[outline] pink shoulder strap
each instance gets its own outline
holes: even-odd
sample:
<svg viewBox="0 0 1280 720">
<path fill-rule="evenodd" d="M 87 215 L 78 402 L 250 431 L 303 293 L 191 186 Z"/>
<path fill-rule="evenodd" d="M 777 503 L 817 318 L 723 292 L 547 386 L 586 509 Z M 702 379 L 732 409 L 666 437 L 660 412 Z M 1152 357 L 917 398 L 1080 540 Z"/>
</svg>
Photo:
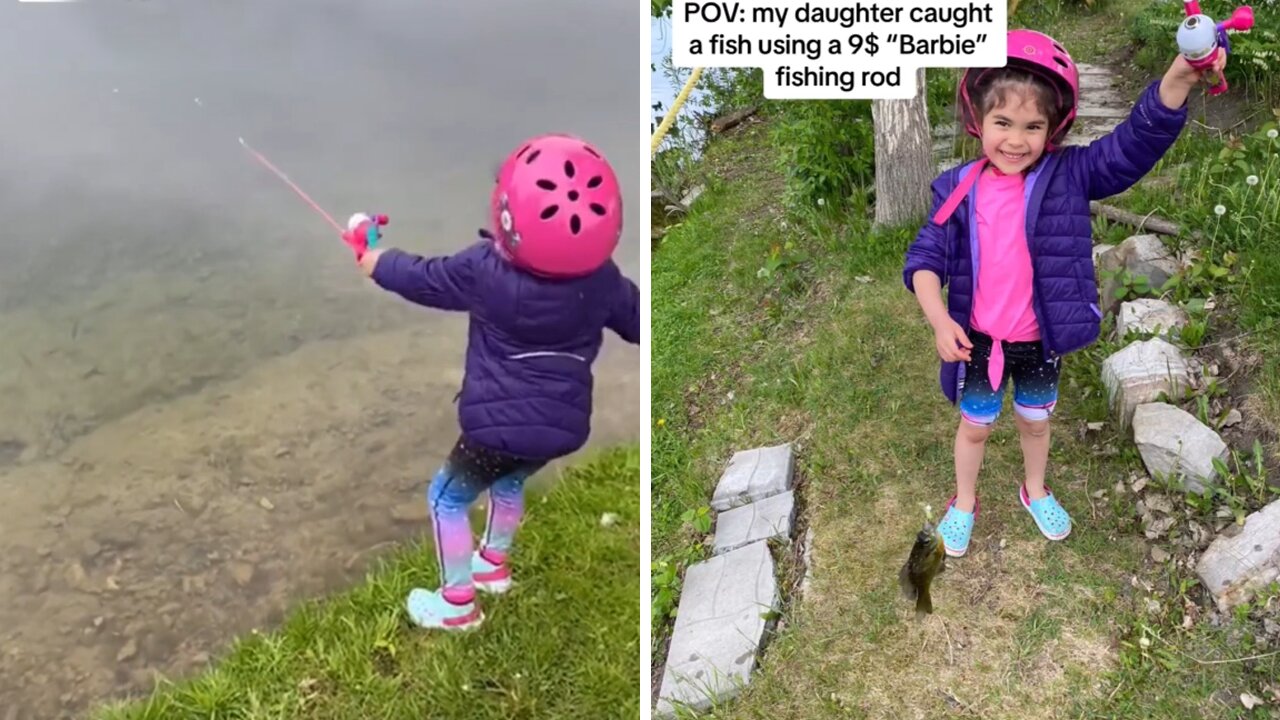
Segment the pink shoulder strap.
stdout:
<svg viewBox="0 0 1280 720">
<path fill-rule="evenodd" d="M 963 178 L 943 204 L 933 218 L 935 224 L 941 225 L 947 221 L 958 206 L 968 193 L 970 189 L 980 176 L 988 160 L 985 156 L 976 161 L 968 174 Z"/>
</svg>

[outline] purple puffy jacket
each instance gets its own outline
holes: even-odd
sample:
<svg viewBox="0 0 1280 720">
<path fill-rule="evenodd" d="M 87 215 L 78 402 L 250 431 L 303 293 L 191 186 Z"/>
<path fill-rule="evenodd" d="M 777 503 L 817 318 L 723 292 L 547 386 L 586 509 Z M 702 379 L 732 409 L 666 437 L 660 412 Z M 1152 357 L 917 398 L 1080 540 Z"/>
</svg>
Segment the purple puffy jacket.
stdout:
<svg viewBox="0 0 1280 720">
<path fill-rule="evenodd" d="M 463 435 L 478 445 L 524 458 L 551 460 L 581 449 L 590 435 L 593 383 L 592 365 L 603 343 L 603 331 L 607 327 L 632 344 L 640 343 L 639 290 L 612 261 L 589 276 L 567 280 L 545 280 L 514 267 L 496 252 L 486 238 L 455 255 L 427 258 L 391 248 L 379 258 L 372 277 L 378 285 L 422 306 L 470 313 L 470 323 L 464 381 L 459 397 L 459 419 Z"/>
</svg>

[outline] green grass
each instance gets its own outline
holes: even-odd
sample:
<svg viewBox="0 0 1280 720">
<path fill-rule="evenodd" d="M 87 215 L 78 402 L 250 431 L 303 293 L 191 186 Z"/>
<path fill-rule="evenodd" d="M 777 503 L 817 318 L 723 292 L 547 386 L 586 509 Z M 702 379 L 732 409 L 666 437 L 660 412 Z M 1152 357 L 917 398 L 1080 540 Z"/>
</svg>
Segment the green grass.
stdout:
<svg viewBox="0 0 1280 720">
<path fill-rule="evenodd" d="M 152 697 L 100 710 L 98 720 L 309 718 L 636 718 L 640 717 L 639 576 L 639 451 L 634 448 L 613 450 L 567 472 L 543 498 L 531 497 L 513 561 L 517 586 L 501 598 L 481 597 L 487 620 L 479 630 L 463 634 L 434 635 L 408 624 L 403 602 L 412 586 L 438 586 L 435 558 L 429 544 L 411 547 L 394 554 L 353 590 L 299 607 L 279 630 L 242 639 L 217 665 L 198 678 L 157 688 Z M 599 521 L 605 512 L 619 515 L 617 524 L 604 529 Z"/>
<path fill-rule="evenodd" d="M 1046 542 L 1015 499 L 1023 462 L 1007 409 L 989 444 L 978 492 L 983 502 L 970 557 L 950 563 L 934 592 L 936 614 L 917 625 L 896 590 L 896 574 L 921 519 L 920 503 L 939 507 L 954 490 L 951 456 L 956 417 L 937 389 L 937 361 L 929 330 L 899 276 L 904 251 L 916 228 L 872 231 L 860 212 L 838 217 L 816 207 L 785 214 L 778 151 L 767 123 L 718 138 L 707 150 L 701 171 L 709 188 L 653 255 L 653 554 L 678 570 L 703 555 L 704 536 L 685 515 L 703 506 L 733 451 L 780 442 L 795 442 L 807 524 L 815 531 L 813 584 L 763 658 L 760 673 L 738 699 L 705 715 L 717 718 L 839 717 L 870 718 L 938 717 L 1041 718 L 1269 717 L 1270 707 L 1247 712 L 1237 698 L 1245 691 L 1269 700 L 1270 687 L 1280 691 L 1280 655 L 1265 655 L 1251 639 L 1259 620 L 1180 629 L 1189 570 L 1153 565 L 1135 514 L 1136 495 L 1115 485 L 1145 470 L 1131 440 L 1109 424 L 1101 434 L 1085 434 L 1085 423 L 1108 418 L 1098 365 L 1119 344 L 1112 338 L 1067 359 L 1047 481 L 1077 522 L 1070 540 Z M 1255 269 L 1233 289 L 1213 288 L 1233 312 L 1215 317 L 1207 342 L 1245 329 L 1254 353 L 1280 348 L 1274 328 L 1280 261 L 1268 260 L 1267 233 L 1238 248 Z M 1109 202 L 1141 209 L 1143 193 L 1194 229 L 1205 229 L 1205 197 L 1186 174 L 1162 189 L 1138 190 Z M 1262 422 L 1280 420 L 1280 376 L 1273 351 L 1250 378 Z M 1206 157 L 1221 147 L 1189 132 L 1165 164 Z M 678 603 L 678 573 L 668 573 L 654 588 L 668 593 L 664 610 Z M 661 663 L 670 622 L 658 617 L 653 640 L 655 662 Z M 1056 19 L 1086 37 L 1079 16 L 1064 9 Z M 1103 232 L 1123 240 L 1125 230 L 1100 224 Z M 1164 609 L 1151 616 L 1151 600 Z"/>
</svg>

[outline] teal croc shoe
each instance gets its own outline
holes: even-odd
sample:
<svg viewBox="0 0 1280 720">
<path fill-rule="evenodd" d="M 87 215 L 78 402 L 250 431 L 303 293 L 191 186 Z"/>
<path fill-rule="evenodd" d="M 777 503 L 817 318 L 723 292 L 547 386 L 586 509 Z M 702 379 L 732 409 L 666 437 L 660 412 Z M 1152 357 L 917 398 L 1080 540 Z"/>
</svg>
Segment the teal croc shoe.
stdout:
<svg viewBox="0 0 1280 720">
<path fill-rule="evenodd" d="M 477 590 L 492 594 L 502 594 L 508 591 L 513 583 L 510 566 L 506 562 L 495 564 L 485 557 L 483 552 L 478 551 L 472 554 L 472 566 L 473 582 Z"/>
<path fill-rule="evenodd" d="M 974 512 L 968 513 L 958 510 L 955 506 L 956 497 L 954 495 L 948 502 L 945 515 L 937 527 L 943 539 L 946 554 L 953 557 L 963 557 L 967 551 L 974 522 L 979 509 L 979 503 L 975 497 Z"/>
<path fill-rule="evenodd" d="M 440 590 L 432 591 L 416 588 L 410 592 L 406 604 L 409 616 L 412 622 L 419 627 L 452 631 L 470 630 L 479 626 L 483 620 L 483 614 L 474 600 L 463 604 L 456 604 L 446 600 Z"/>
<path fill-rule="evenodd" d="M 1031 515 L 1039 528 L 1046 538 L 1056 541 L 1064 539 L 1070 534 L 1072 525 L 1070 517 L 1057 501 L 1047 485 L 1045 488 L 1047 496 L 1038 500 L 1031 501 L 1024 485 L 1020 487 L 1019 498 L 1022 505 Z"/>
</svg>

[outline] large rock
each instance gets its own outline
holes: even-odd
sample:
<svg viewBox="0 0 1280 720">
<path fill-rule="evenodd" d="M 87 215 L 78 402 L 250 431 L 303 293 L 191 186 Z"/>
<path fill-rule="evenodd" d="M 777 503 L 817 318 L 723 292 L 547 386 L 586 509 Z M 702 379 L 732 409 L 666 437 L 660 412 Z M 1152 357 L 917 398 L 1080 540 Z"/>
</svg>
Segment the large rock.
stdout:
<svg viewBox="0 0 1280 720">
<path fill-rule="evenodd" d="M 1182 268 L 1174 253 L 1155 234 L 1130 236 L 1119 245 L 1098 257 L 1097 264 L 1100 271 L 1112 272 L 1123 269 L 1134 275 L 1147 276 L 1150 287 L 1158 289 Z M 1115 291 L 1121 286 L 1118 278 L 1109 277 L 1103 280 L 1101 291 L 1101 302 L 1106 310 L 1115 312 L 1120 301 L 1115 298 Z"/>
<path fill-rule="evenodd" d="M 791 488 L 794 466 L 792 447 L 787 444 L 778 446 L 741 451 L 734 455 L 716 487 L 710 503 L 712 508 L 721 512 L 743 504 L 753 502 L 785 492 Z"/>
<path fill-rule="evenodd" d="M 1186 313 L 1180 308 L 1163 300 L 1148 298 L 1142 298 L 1122 303 L 1117 318 L 1116 332 L 1118 338 L 1123 339 L 1131 330 L 1143 334 L 1153 334 L 1169 340 L 1174 328 L 1181 329 L 1189 321 Z"/>
<path fill-rule="evenodd" d="M 1199 560 L 1196 570 L 1203 584 L 1214 596 L 1219 608 L 1225 611 L 1246 600 L 1254 591 L 1280 579 L 1280 499 L 1247 517 L 1242 531 L 1233 537 L 1222 535 L 1215 539 Z"/>
<path fill-rule="evenodd" d="M 1160 338 L 1134 342 L 1109 357 L 1103 362 L 1102 379 L 1108 391 L 1111 406 L 1122 428 L 1127 428 L 1137 405 L 1156 401 L 1162 391 L 1172 398 L 1180 397 L 1189 383 L 1189 373 L 1186 361 L 1177 347 Z"/>
<path fill-rule="evenodd" d="M 704 711 L 716 701 L 734 697 L 749 681 L 756 664 L 761 642 L 770 623 L 766 618 L 778 605 L 780 600 L 774 573 L 774 563 L 765 541 L 754 543 L 690 567 L 687 571 L 660 689 L 657 716 L 672 717 L 677 704 Z"/>
<path fill-rule="evenodd" d="M 1162 403 L 1148 403 L 1137 406 L 1132 419 L 1134 441 L 1150 474 L 1166 476 L 1178 479 L 1186 490 L 1202 493 L 1217 475 L 1212 460 L 1217 459 L 1226 462 L 1229 456 L 1228 448 L 1219 435 L 1190 414 L 1177 407 Z"/>
<path fill-rule="evenodd" d="M 713 553 L 717 555 L 734 550 L 750 543 L 777 537 L 789 541 L 794 513 L 794 495 L 791 490 L 783 493 L 721 513 L 717 518 Z"/>
</svg>

